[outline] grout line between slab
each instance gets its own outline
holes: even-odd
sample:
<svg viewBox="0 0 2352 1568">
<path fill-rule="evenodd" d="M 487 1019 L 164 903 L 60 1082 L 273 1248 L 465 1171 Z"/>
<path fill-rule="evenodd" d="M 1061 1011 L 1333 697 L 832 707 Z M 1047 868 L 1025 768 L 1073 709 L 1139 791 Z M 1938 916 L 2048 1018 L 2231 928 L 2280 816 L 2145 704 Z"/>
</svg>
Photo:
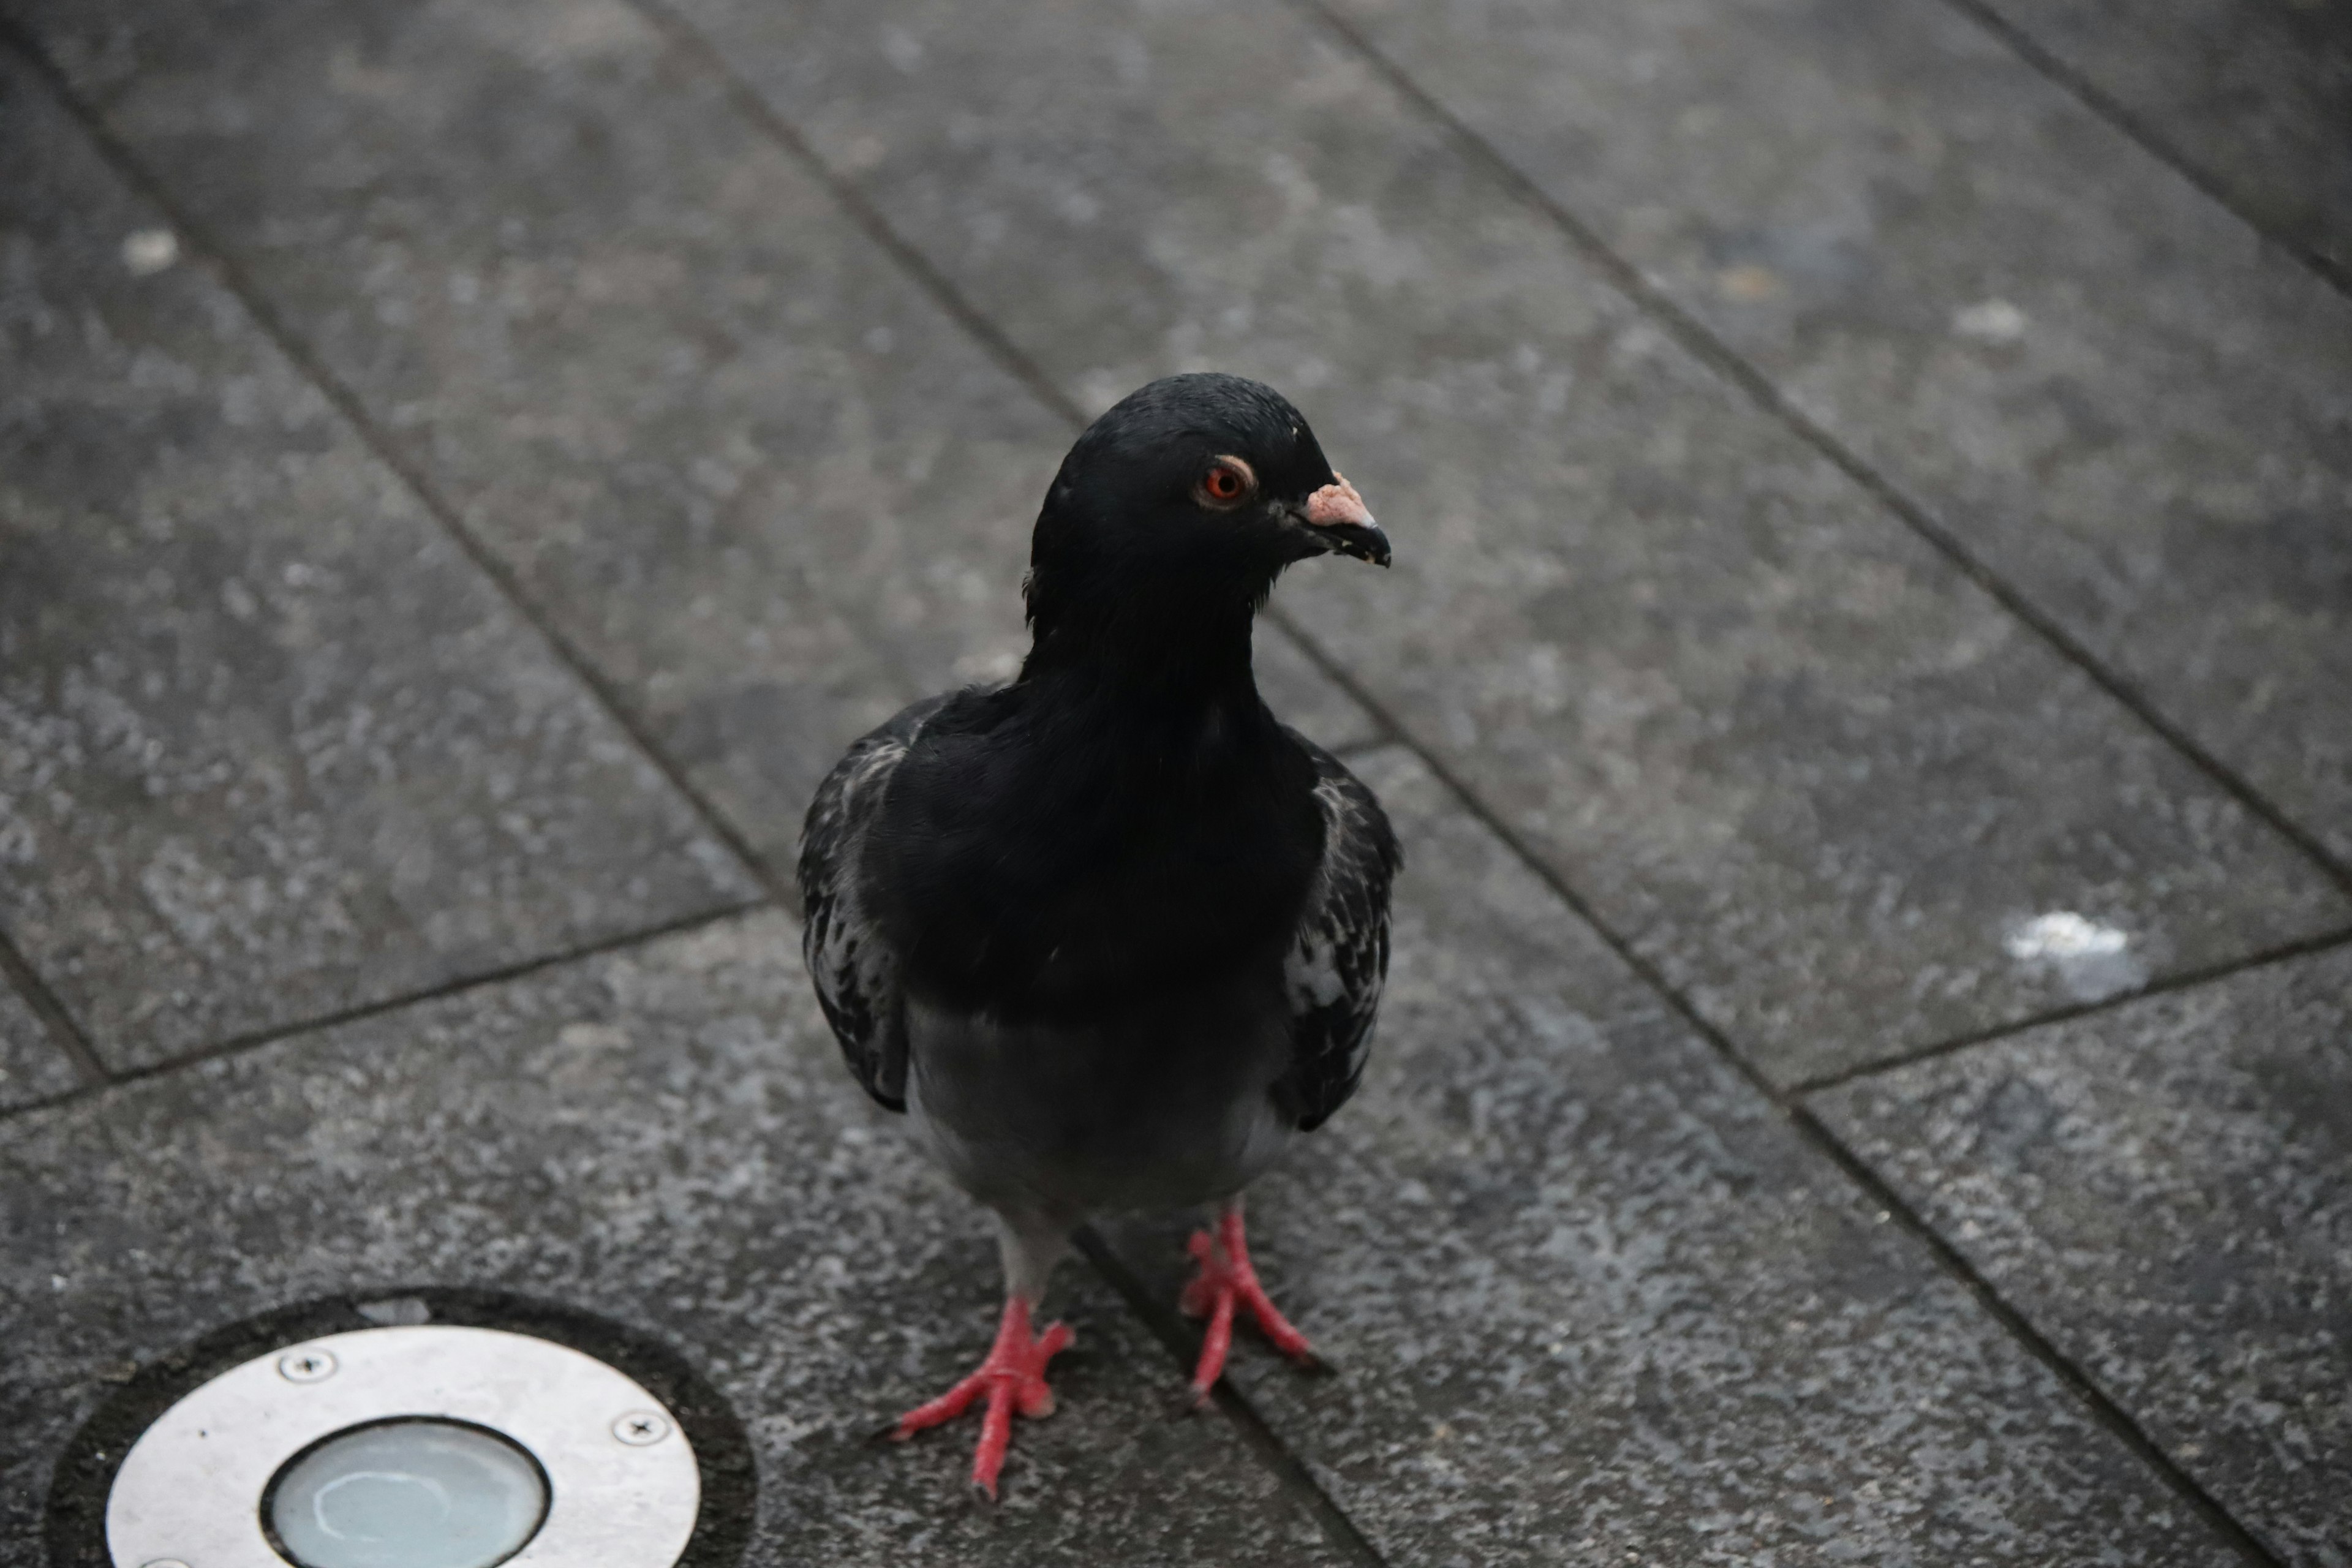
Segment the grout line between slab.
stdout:
<svg viewBox="0 0 2352 1568">
<path fill-rule="evenodd" d="M 2220 963 L 2182 972 L 2099 999 L 2042 1012 L 2026 1019 L 2004 1023 L 1797 1082 L 1787 1090 L 1793 1097 L 1805 1098 L 1862 1079 L 2011 1038 L 2050 1025 L 2105 1014 L 2146 1000 L 2221 981 L 2236 975 L 2352 945 L 2352 927 L 2299 940 Z"/>
<path fill-rule="evenodd" d="M 1334 1547 L 1360 1568 L 1387 1568 L 1387 1562 L 1302 1460 L 1292 1452 L 1231 1380 L 1221 1378 L 1212 1392 L 1213 1401 L 1260 1460 L 1317 1520 Z M 1199 1347 L 1164 1304 L 1154 1299 L 1140 1279 L 1091 1226 L 1082 1226 L 1072 1234 L 1075 1246 L 1171 1353 L 1181 1373 L 1189 1375 Z"/>
<path fill-rule="evenodd" d="M 257 1049 L 296 1037 L 346 1025 L 525 977 L 568 963 L 622 952 L 779 905 L 764 898 L 709 910 L 492 969 L 457 977 L 424 988 L 249 1032 L 197 1049 L 109 1076 L 105 1080 L 0 1111 L 0 1123 L 17 1116 L 88 1100 L 114 1090 Z"/>
<path fill-rule="evenodd" d="M 865 236 L 892 258 L 938 306 L 975 339 L 999 365 L 1016 378 L 1050 410 L 1083 428 L 1087 416 L 931 263 L 930 259 L 898 233 L 864 195 L 828 166 L 797 128 L 777 112 L 755 86 L 739 73 L 712 43 L 663 0 L 625 0 L 675 47 L 691 57 L 721 84 L 732 107 L 780 145 L 823 188 Z"/>
<path fill-rule="evenodd" d="M 110 1075 L 68 1010 L 5 931 L 0 931 L 0 971 L 45 1026 L 57 1047 L 68 1058 L 86 1089 L 105 1085 Z"/>
<path fill-rule="evenodd" d="M 1927 1247 L 1932 1258 L 2109 1430 L 2248 1562 L 2282 1568 L 2281 1561 L 2147 1436 L 2136 1421 L 2037 1330 L 1872 1168 L 1838 1140 L 1803 1104 L 1774 1084 L 1487 805 L 1289 616 L 1272 605 L 1263 614 L 1289 634 L 1321 672 L 1357 701 L 1386 731 L 1387 742 L 1410 751 L 1628 966 L 1816 1148 Z M 1471 146 L 1506 185 L 1547 216 L 1641 307 L 1661 319 L 1685 347 L 1772 413 L 1899 516 L 2001 604 L 2063 649 L 2074 645 L 1900 492 L 1782 399 L 1769 380 L 1684 312 L 1468 128 L 1314 0 L 1294 0 L 1336 30 L 1408 99 Z M 658 0 L 629 2 L 713 73 L 752 122 L 762 127 L 841 203 L 843 210 L 1006 370 L 1076 427 L 1087 422 L 1077 405 L 875 207 L 824 164 L 806 141 L 708 40 Z M 2217 761 L 2203 764 L 2253 812 L 2306 850 L 2334 879 L 2352 892 L 2352 876 Z M 1077 1237 L 1080 1248 L 1154 1331 L 1165 1337 L 1161 1315 L 1124 1266 L 1089 1229 Z M 2196 761 L 2204 757 L 2084 655 L 2078 661 L 2086 673 Z M 1256 1412 L 1236 1397 L 1227 1410 L 1244 1412 L 1265 1446 L 1261 1454 L 1286 1477 L 1312 1477 Z M 1358 1541 L 1363 1538 L 1318 1486 L 1314 1489 Z M 1181 1333 L 1171 1348 L 1182 1356 Z"/>
<path fill-rule="evenodd" d="M 2287 1568 L 2286 1563 L 2179 1465 L 2091 1376 L 2061 1352 L 1871 1166 L 1801 1103 L 1783 1101 L 1793 1125 L 1838 1165 L 1886 1213 L 1924 1244 L 1938 1264 L 1974 1296 L 1979 1305 L 2060 1380 L 2099 1425 L 2115 1436 L 2245 1562 L 2267 1568 Z"/>
<path fill-rule="evenodd" d="M 1798 437 L 1895 515 L 1967 578 L 2265 825 L 2284 837 L 2342 891 L 2352 895 L 2352 868 L 2261 794 L 2252 784 L 2161 712 L 2155 703 L 1981 559 L 1928 510 L 1785 396 L 1772 379 L 1679 303 L 1477 132 L 1376 47 L 1363 34 L 1319 0 L 1288 0 L 1360 54 L 1391 86 L 1455 140 L 1508 191 L 1549 219 L 1597 270 L 1689 353 Z"/>
<path fill-rule="evenodd" d="M 132 191 L 160 211 L 278 351 L 326 398 L 374 457 L 403 483 L 468 560 L 692 810 L 703 829 L 727 847 L 743 870 L 778 901 L 798 913 L 797 890 L 780 877 L 657 744 L 616 689 L 535 604 L 503 561 L 461 521 L 457 510 L 383 431 L 359 398 L 278 315 L 228 250 L 113 133 L 100 111 L 86 102 L 37 42 L 7 16 L 0 13 L 0 40 L 20 56 Z"/>
<path fill-rule="evenodd" d="M 1943 0 L 1944 4 L 1999 40 L 2031 68 L 2078 100 L 2083 106 L 2252 230 L 2259 239 L 2289 256 L 2340 294 L 2352 299 L 2352 270 L 2306 242 L 2269 225 L 2236 199 L 2219 178 L 2161 137 L 2135 112 L 1983 0 Z"/>
</svg>

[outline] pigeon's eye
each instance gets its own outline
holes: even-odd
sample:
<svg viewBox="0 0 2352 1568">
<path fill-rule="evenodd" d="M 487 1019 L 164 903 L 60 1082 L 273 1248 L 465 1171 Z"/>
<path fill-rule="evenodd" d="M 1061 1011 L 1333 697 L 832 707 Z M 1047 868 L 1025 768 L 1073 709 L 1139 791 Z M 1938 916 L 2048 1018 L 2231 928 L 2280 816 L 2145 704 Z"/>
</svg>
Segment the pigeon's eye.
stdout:
<svg viewBox="0 0 2352 1568">
<path fill-rule="evenodd" d="M 1196 486 L 1195 497 L 1202 505 L 1218 510 L 1231 509 L 1246 500 L 1256 490 L 1256 479 L 1249 465 L 1238 458 L 1221 456 L 1212 461 Z"/>
</svg>

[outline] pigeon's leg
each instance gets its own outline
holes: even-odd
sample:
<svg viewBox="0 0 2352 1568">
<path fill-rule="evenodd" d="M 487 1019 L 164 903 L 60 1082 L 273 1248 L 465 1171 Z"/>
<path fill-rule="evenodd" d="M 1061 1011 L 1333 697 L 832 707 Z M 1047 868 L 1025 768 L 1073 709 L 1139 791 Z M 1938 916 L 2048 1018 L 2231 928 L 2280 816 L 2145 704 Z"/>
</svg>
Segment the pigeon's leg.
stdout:
<svg viewBox="0 0 2352 1568">
<path fill-rule="evenodd" d="M 1188 1241 L 1188 1251 L 1199 1265 L 1199 1273 L 1185 1287 L 1179 1302 L 1186 1314 L 1209 1320 L 1192 1385 L 1193 1408 L 1205 1406 L 1228 1355 L 1236 1308 L 1244 1309 L 1276 1349 L 1305 1366 L 1321 1367 L 1307 1339 L 1275 1307 L 1261 1286 L 1248 1256 L 1241 1202 L 1237 1195 L 1221 1207 L 1213 1232 L 1197 1230 Z"/>
<path fill-rule="evenodd" d="M 1007 1298 L 994 1344 L 979 1368 L 942 1395 L 904 1415 L 888 1434 L 899 1442 L 956 1417 L 984 1398 L 985 1409 L 972 1470 L 972 1484 L 992 1500 L 997 1498 L 997 1481 L 1009 1447 L 1013 1412 L 1034 1419 L 1052 1415 L 1055 1401 L 1045 1375 L 1052 1357 L 1071 1344 L 1075 1336 L 1066 1324 L 1055 1322 L 1033 1338 L 1033 1313 L 1063 1242 L 1053 1231 L 1021 1230 L 1007 1222 L 1003 1226 L 1002 1245 L 1007 1279 Z"/>
</svg>

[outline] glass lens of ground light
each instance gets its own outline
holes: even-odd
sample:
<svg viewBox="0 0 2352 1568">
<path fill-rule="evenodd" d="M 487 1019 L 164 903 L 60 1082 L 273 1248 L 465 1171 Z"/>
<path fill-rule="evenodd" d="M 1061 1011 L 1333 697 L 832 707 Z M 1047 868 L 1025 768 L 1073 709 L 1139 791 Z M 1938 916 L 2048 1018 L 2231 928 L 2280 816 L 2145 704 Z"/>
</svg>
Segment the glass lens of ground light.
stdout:
<svg viewBox="0 0 2352 1568">
<path fill-rule="evenodd" d="M 288 1463 L 268 1497 L 269 1523 L 283 1549 L 300 1568 L 489 1568 L 520 1550 L 539 1529 L 548 1508 L 547 1488 L 538 1464 L 512 1442 L 478 1427 L 419 1418 L 360 1427 L 331 1436 Z"/>
</svg>

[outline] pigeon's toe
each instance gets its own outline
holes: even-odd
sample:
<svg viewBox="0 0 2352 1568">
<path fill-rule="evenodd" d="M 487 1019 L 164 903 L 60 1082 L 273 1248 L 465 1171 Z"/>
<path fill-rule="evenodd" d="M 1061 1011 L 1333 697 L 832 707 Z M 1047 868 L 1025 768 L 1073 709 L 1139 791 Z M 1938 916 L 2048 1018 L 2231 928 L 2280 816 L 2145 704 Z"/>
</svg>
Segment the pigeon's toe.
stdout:
<svg viewBox="0 0 2352 1568">
<path fill-rule="evenodd" d="M 1275 1307 L 1260 1283 L 1249 1258 L 1240 1210 L 1237 1204 L 1222 1214 L 1214 1235 L 1206 1230 L 1195 1232 L 1187 1245 L 1200 1269 L 1180 1297 L 1180 1307 L 1186 1314 L 1208 1321 L 1192 1386 L 1191 1408 L 1205 1407 L 1227 1357 L 1235 1314 L 1244 1310 L 1268 1341 L 1284 1354 L 1310 1370 L 1326 1370 L 1305 1336 Z"/>
<path fill-rule="evenodd" d="M 985 1409 L 971 1476 L 972 1484 L 992 1501 L 996 1499 L 998 1479 L 1009 1447 L 1013 1413 L 1038 1419 L 1053 1414 L 1055 1400 L 1045 1375 L 1050 1360 L 1072 1342 L 1075 1336 L 1066 1324 L 1055 1321 L 1033 1339 L 1028 1302 L 1017 1296 L 1007 1301 L 995 1343 L 980 1367 L 942 1395 L 904 1415 L 888 1435 L 899 1442 L 950 1420 L 984 1400 Z"/>
</svg>

